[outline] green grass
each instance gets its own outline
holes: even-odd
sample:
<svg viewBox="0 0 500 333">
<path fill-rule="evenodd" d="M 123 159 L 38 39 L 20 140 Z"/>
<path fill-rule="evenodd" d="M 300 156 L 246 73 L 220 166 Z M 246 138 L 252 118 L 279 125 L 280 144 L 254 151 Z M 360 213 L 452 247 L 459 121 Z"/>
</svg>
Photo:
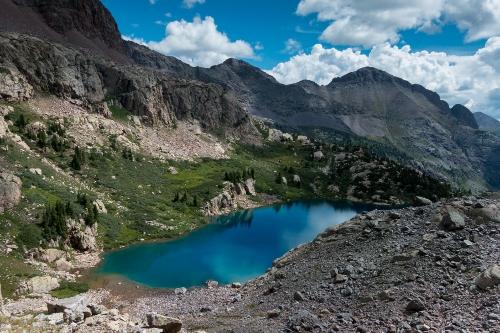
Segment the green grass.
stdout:
<svg viewBox="0 0 500 333">
<path fill-rule="evenodd" d="M 127 110 L 119 106 L 113 105 L 114 106 L 110 106 L 109 109 L 111 111 L 113 118 L 114 119 L 118 121 L 125 122 L 129 121 L 128 120 L 128 117 L 130 114 Z"/>
<path fill-rule="evenodd" d="M 63 281 L 58 288 L 51 291 L 50 293 L 52 296 L 60 299 L 72 297 L 82 293 L 88 292 L 89 288 L 88 284 L 80 282 L 77 282 Z"/>
</svg>

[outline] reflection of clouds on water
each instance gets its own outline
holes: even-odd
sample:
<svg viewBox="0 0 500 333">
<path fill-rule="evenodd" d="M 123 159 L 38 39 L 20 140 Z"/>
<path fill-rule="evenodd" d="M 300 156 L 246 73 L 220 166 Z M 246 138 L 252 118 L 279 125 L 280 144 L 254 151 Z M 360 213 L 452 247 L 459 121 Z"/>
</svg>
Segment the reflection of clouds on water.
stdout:
<svg viewBox="0 0 500 333">
<path fill-rule="evenodd" d="M 353 209 L 346 207 L 336 208 L 327 203 L 315 204 L 312 210 L 308 207 L 305 220 L 300 222 L 298 227 L 302 230 L 292 229 L 284 229 L 282 240 L 287 248 L 291 248 L 303 243 L 313 240 L 317 235 L 329 227 L 340 224 L 352 218 L 356 213 Z"/>
</svg>

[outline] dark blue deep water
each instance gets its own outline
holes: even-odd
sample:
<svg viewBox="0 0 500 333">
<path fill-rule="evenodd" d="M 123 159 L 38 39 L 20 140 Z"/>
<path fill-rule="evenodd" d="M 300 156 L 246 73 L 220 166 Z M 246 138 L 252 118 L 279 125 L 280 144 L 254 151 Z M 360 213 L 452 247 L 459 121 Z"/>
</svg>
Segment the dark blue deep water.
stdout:
<svg viewBox="0 0 500 333">
<path fill-rule="evenodd" d="M 140 244 L 107 253 L 98 271 L 99 275 L 118 275 L 138 283 L 151 287 L 169 288 L 198 286 L 209 280 L 215 280 L 220 283 L 243 282 L 263 274 L 272 264 L 274 260 L 298 245 L 312 240 L 322 231 L 328 227 L 348 220 L 358 212 L 366 210 L 367 206 L 361 205 L 320 201 L 300 201 L 249 210 L 217 218 L 210 224 L 179 239 L 170 241 Z"/>
</svg>

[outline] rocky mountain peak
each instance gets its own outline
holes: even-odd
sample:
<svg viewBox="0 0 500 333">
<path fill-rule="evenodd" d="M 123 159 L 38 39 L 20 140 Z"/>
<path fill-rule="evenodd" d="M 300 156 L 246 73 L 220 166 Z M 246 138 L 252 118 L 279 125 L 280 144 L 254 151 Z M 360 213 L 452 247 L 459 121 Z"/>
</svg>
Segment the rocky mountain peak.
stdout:
<svg viewBox="0 0 500 333">
<path fill-rule="evenodd" d="M 452 116 L 456 118 L 458 122 L 462 125 L 468 126 L 472 128 L 477 129 L 479 128 L 478 124 L 475 119 L 473 113 L 466 107 L 460 104 L 456 104 L 458 105 L 453 106 L 451 110 L 451 112 Z"/>
<path fill-rule="evenodd" d="M 125 50 L 123 41 L 117 25 L 112 15 L 99 0 L 0 0 L 0 6 L 2 10 L 0 14 L 0 30 L 28 34 L 61 43 L 97 51 L 104 55 L 110 56 L 114 59 L 125 60 L 123 55 Z"/>
<path fill-rule="evenodd" d="M 364 67 L 352 72 L 347 74 L 343 76 L 333 79 L 329 85 L 329 86 L 333 86 L 336 84 L 341 83 L 345 84 L 348 83 L 357 84 L 355 83 L 378 82 L 389 82 L 398 81 L 403 82 L 409 84 L 408 82 L 398 78 L 382 70 L 372 67 Z"/>
</svg>

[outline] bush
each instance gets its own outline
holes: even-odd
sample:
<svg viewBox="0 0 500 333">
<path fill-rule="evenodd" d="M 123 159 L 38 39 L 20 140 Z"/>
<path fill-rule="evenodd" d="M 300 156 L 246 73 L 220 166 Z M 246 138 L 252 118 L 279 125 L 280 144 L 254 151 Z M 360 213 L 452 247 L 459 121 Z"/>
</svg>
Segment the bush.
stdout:
<svg viewBox="0 0 500 333">
<path fill-rule="evenodd" d="M 19 228 L 19 233 L 17 237 L 17 242 L 19 246 L 24 246 L 29 249 L 38 247 L 43 239 L 42 230 L 37 225 L 31 224 L 22 224 Z"/>
<path fill-rule="evenodd" d="M 67 298 L 75 296 L 79 294 L 87 292 L 89 288 L 88 284 L 79 282 L 62 281 L 57 289 L 52 290 L 51 293 L 52 296 L 58 298 Z"/>
</svg>

